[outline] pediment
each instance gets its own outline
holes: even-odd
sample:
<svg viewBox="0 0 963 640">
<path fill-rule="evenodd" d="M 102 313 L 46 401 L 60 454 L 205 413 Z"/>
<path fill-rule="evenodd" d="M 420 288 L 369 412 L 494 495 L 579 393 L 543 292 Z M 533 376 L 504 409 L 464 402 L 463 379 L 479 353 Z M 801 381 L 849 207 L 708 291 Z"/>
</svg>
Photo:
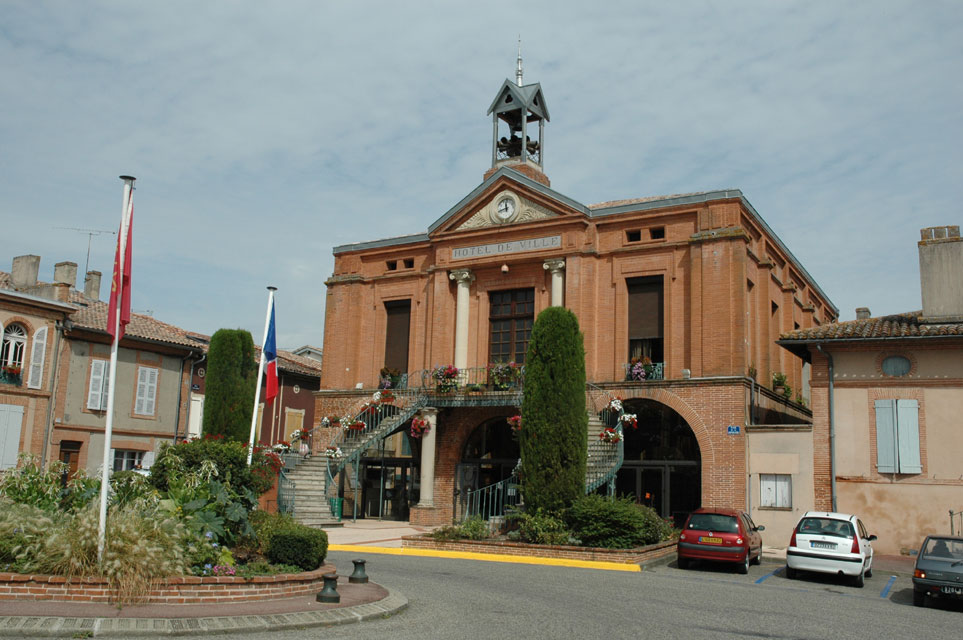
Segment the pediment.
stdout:
<svg viewBox="0 0 963 640">
<path fill-rule="evenodd" d="M 457 231 L 492 227 L 501 227 L 530 222 L 537 220 L 560 217 L 560 215 L 510 189 L 504 189 L 497 192 L 469 218 L 452 229 Z M 509 219 L 504 219 L 498 208 L 500 203 L 510 200 L 514 200 L 516 209 Z"/>
</svg>

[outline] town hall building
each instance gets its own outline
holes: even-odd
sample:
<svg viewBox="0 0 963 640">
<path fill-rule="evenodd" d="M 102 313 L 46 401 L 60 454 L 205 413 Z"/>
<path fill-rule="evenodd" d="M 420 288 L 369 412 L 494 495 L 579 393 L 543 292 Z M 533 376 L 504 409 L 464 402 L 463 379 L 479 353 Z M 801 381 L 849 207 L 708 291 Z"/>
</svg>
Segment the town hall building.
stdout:
<svg viewBox="0 0 963 640">
<path fill-rule="evenodd" d="M 477 510 L 479 492 L 510 477 L 520 454 L 508 418 L 520 413 L 526 351 L 535 317 L 548 306 L 564 306 L 576 314 L 584 337 L 590 420 L 588 489 L 629 495 L 677 521 L 699 505 L 748 509 L 759 524 L 795 520 L 799 510 L 776 506 L 779 494 L 799 493 L 798 506 L 812 505 L 812 454 L 807 363 L 775 342 L 781 334 L 835 322 L 839 311 L 738 188 L 583 204 L 555 189 L 543 169 L 548 106 L 541 84 L 523 84 L 520 65 L 515 81 L 505 79 L 487 111 L 492 120 L 491 163 L 478 186 L 416 234 L 334 247 L 334 271 L 327 280 L 322 376 L 315 414 L 325 434 L 340 451 L 327 461 L 332 472 L 327 495 L 344 497 L 345 516 L 411 519 L 412 524 L 447 524 Z M 637 428 L 626 428 L 621 443 L 599 441 L 600 413 L 616 397 L 637 419 Z M 374 393 L 389 386 L 388 400 Z"/>
</svg>

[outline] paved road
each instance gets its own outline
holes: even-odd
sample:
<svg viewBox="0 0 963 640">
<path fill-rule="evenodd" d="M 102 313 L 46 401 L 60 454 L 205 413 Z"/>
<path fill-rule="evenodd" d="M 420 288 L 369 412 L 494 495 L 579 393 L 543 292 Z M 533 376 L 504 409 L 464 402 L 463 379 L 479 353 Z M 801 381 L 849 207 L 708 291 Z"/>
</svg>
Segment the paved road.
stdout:
<svg viewBox="0 0 963 640">
<path fill-rule="evenodd" d="M 640 573 L 629 573 L 441 559 L 370 555 L 366 556 L 369 577 L 399 590 L 410 599 L 409 609 L 394 618 L 352 626 L 265 635 L 275 640 L 302 638 L 389 638 L 398 639 L 497 637 L 598 639 L 651 637 L 720 638 L 882 638 L 961 638 L 963 607 L 913 608 L 910 577 L 873 576 L 862 590 L 818 575 L 790 582 L 777 565 L 754 566 L 746 577 L 723 568 L 705 567 L 682 572 L 671 565 Z M 351 567 L 350 560 L 358 555 L 333 551 L 330 559 L 338 566 Z"/>
<path fill-rule="evenodd" d="M 328 558 L 343 572 L 351 571 L 351 558 L 365 556 L 369 578 L 398 590 L 410 599 L 408 610 L 382 620 L 338 627 L 240 635 L 249 640 L 300 640 L 308 638 L 410 639 L 491 637 L 608 639 L 617 638 L 795 638 L 960 639 L 963 626 L 963 604 L 920 609 L 912 606 L 911 582 L 909 576 L 874 575 L 861 590 L 832 578 L 815 576 L 793 581 L 784 578 L 780 565 L 768 564 L 752 568 L 746 577 L 723 567 L 701 567 L 683 572 L 671 565 L 634 573 L 446 559 L 334 552 Z"/>
</svg>

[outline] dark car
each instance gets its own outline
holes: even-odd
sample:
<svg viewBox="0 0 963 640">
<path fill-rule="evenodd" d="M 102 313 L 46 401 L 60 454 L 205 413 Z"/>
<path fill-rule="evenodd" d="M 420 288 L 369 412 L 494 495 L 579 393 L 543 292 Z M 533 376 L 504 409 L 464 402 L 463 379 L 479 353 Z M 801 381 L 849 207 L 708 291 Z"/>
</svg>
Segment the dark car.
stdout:
<svg viewBox="0 0 963 640">
<path fill-rule="evenodd" d="M 764 530 L 764 526 L 756 526 L 745 512 L 728 509 L 716 509 L 700 508 L 690 514 L 684 525 L 677 547 L 678 566 L 682 569 L 688 568 L 692 560 L 705 560 L 719 562 L 737 563 L 739 572 L 744 574 L 748 572 L 749 564 L 759 564 L 762 552 L 762 538 L 759 532 Z"/>
<path fill-rule="evenodd" d="M 943 536 L 931 535 L 926 538 L 918 554 L 913 577 L 914 591 L 914 606 L 925 606 L 926 596 L 944 598 L 963 598 L 963 537 Z"/>
</svg>

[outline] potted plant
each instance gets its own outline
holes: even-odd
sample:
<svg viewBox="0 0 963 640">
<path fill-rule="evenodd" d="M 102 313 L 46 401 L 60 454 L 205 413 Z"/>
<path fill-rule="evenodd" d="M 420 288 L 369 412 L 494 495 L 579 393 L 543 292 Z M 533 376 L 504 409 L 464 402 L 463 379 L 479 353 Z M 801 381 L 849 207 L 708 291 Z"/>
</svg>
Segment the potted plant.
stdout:
<svg viewBox="0 0 963 640">
<path fill-rule="evenodd" d="M 610 427 L 606 427 L 599 435 L 600 440 L 607 443 L 616 443 L 622 440 L 622 435 L 619 430 Z"/>
<path fill-rule="evenodd" d="M 517 382 L 520 366 L 513 362 L 507 363 L 490 363 L 487 370 L 489 382 L 494 390 L 506 390 L 514 387 Z"/>
<path fill-rule="evenodd" d="M 450 393 L 456 390 L 458 382 L 459 369 L 452 365 L 446 365 L 435 367 L 432 372 L 432 377 L 435 381 L 435 388 L 438 393 Z"/>
<path fill-rule="evenodd" d="M 402 377 L 400 370 L 386 366 L 381 369 L 380 372 L 379 388 L 386 389 L 398 388 L 400 385 Z"/>
<path fill-rule="evenodd" d="M 466 387 L 466 392 L 470 395 L 481 395 L 483 389 L 482 385 L 478 384 L 471 384 Z"/>
<path fill-rule="evenodd" d="M 409 433 L 412 438 L 420 438 L 431 430 L 428 420 L 416 417 L 411 420 L 411 424 L 409 429 Z"/>
<path fill-rule="evenodd" d="M 786 395 L 787 383 L 787 376 L 781 372 L 774 372 L 772 375 L 772 382 L 773 390 L 778 394 Z"/>
<path fill-rule="evenodd" d="M 521 428 L 521 423 L 522 419 L 521 415 L 515 415 L 507 418 L 507 421 L 513 433 L 516 434 L 520 432 Z"/>
</svg>

